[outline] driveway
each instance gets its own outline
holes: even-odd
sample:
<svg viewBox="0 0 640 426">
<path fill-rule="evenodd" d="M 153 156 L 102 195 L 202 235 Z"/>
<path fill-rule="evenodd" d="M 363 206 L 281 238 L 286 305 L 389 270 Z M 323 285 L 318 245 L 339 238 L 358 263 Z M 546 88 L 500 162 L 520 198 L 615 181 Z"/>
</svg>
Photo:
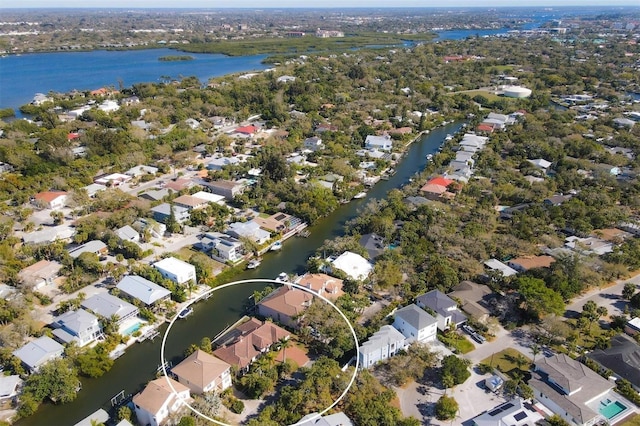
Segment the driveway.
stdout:
<svg viewBox="0 0 640 426">
<path fill-rule="evenodd" d="M 575 298 L 566 308 L 565 317 L 570 318 L 577 317 L 584 305 L 588 301 L 593 301 L 599 306 L 605 306 L 608 311 L 608 315 L 623 315 L 624 309 L 628 302 L 621 297 L 622 292 L 624 285 L 628 282 L 634 283 L 638 289 L 640 286 L 640 273 L 629 279 L 618 281 L 614 284 L 610 286 L 602 288 L 597 288 L 589 291 L 582 295 Z"/>
</svg>

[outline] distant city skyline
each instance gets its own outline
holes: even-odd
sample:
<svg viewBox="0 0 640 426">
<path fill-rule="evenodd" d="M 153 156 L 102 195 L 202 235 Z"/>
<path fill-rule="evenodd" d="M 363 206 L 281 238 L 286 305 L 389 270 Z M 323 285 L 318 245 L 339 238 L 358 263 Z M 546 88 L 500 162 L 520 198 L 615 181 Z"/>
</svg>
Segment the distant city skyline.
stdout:
<svg viewBox="0 0 640 426">
<path fill-rule="evenodd" d="M 243 8 L 262 9 L 285 8 L 375 8 L 432 7 L 446 8 L 461 7 L 543 7 L 582 6 L 640 6 L 639 0 L 614 0 L 609 2 L 602 0 L 528 0 L 522 2 L 515 2 L 511 0 L 494 0 L 483 2 L 479 2 L 471 0 L 438 0 L 426 2 L 425 0 L 401 0 L 390 5 L 389 1 L 377 0 L 371 0 L 364 4 L 358 0 L 313 0 L 302 3 L 296 0 L 278 0 L 272 1 L 267 4 L 259 0 L 237 0 L 229 3 L 220 1 L 190 0 L 179 2 L 172 0 L 97 0 L 89 2 L 74 0 L 21 0 L 10 5 L 4 4 L 0 8 L 147 8 L 199 8 L 204 9 Z"/>
</svg>

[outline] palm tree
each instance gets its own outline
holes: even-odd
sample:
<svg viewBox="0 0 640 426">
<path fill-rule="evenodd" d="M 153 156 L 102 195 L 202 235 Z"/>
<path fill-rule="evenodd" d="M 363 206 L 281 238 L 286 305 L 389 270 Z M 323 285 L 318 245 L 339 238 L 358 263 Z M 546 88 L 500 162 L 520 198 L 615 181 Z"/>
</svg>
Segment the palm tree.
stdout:
<svg viewBox="0 0 640 426">
<path fill-rule="evenodd" d="M 451 388 L 455 385 L 455 381 L 454 377 L 450 374 L 444 374 L 442 378 L 442 383 L 444 388 L 444 392 L 445 396 L 447 392 L 447 389 Z"/>
<path fill-rule="evenodd" d="M 286 348 L 290 346 L 291 344 L 291 342 L 289 338 L 287 337 L 283 338 L 282 338 L 278 341 L 279 345 L 283 352 L 283 363 L 286 363 Z"/>
<path fill-rule="evenodd" d="M 536 357 L 541 351 L 541 349 L 539 345 L 535 343 L 533 344 L 532 344 L 530 348 L 533 355 L 533 363 L 535 364 Z"/>
</svg>

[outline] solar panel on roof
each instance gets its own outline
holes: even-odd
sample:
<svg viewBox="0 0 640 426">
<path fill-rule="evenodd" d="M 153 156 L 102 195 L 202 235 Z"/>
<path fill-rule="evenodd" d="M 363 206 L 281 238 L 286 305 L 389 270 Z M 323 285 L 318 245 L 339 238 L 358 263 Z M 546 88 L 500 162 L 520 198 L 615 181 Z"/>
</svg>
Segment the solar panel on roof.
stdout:
<svg viewBox="0 0 640 426">
<path fill-rule="evenodd" d="M 520 421 L 527 417 L 527 414 L 523 411 L 520 412 L 515 414 L 514 416 L 515 420 Z"/>
</svg>

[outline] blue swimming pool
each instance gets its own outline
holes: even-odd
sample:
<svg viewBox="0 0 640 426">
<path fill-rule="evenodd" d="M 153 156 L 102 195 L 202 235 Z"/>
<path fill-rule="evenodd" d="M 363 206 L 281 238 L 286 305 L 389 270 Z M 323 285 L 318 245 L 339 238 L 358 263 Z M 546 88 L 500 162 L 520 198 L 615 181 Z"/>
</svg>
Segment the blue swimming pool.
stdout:
<svg viewBox="0 0 640 426">
<path fill-rule="evenodd" d="M 139 330 L 141 327 L 142 323 L 138 322 L 127 328 L 128 329 L 123 330 L 122 334 L 126 336 L 133 334 L 134 332 Z"/>
<path fill-rule="evenodd" d="M 616 400 L 617 401 L 611 401 L 607 402 L 603 401 L 600 406 L 600 413 L 605 416 L 609 420 L 621 413 L 623 411 L 627 409 L 625 405 L 620 402 Z"/>
</svg>

